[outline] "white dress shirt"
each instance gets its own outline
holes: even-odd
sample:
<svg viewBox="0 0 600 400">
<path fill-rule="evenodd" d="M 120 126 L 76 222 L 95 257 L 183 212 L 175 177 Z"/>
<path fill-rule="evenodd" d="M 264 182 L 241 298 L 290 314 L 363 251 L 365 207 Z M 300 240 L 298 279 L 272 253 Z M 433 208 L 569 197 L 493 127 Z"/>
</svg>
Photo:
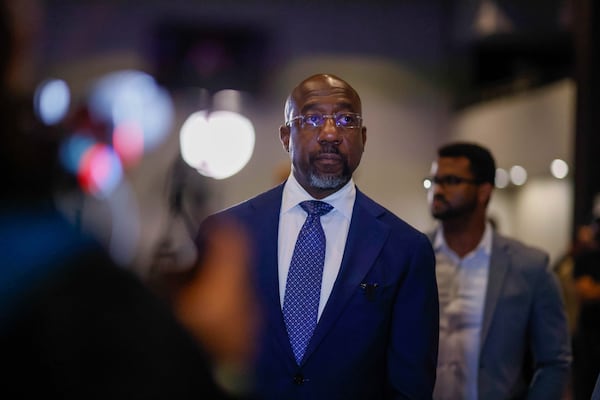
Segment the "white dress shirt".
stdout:
<svg viewBox="0 0 600 400">
<path fill-rule="evenodd" d="M 356 196 L 356 190 L 354 182 L 351 178 L 348 183 L 331 195 L 321 200 L 334 207 L 331 211 L 320 217 L 326 239 L 326 246 L 324 266 L 318 314 L 319 319 L 332 290 L 340 268 L 350 224 L 354 204 Z M 283 307 L 287 277 L 291 260 L 299 232 L 306 219 L 307 215 L 298 203 L 307 200 L 316 200 L 303 189 L 291 173 L 284 186 L 280 216 L 278 239 L 278 269 L 280 302 Z"/>
<path fill-rule="evenodd" d="M 443 228 L 438 229 L 433 245 L 436 256 L 436 271 L 440 308 L 440 328 L 437 376 L 433 399 L 438 400 L 476 400 L 478 396 L 477 388 L 481 330 L 483 318 L 483 310 L 487 286 L 492 242 L 492 226 L 487 224 L 481 241 L 473 251 L 461 258 L 447 246 L 443 234 Z"/>
</svg>

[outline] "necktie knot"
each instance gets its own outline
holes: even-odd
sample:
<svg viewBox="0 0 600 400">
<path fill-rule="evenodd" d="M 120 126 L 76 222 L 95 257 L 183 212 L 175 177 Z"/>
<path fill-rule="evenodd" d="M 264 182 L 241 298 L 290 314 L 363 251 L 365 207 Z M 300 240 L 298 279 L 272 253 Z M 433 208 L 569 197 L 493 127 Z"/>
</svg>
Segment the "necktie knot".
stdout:
<svg viewBox="0 0 600 400">
<path fill-rule="evenodd" d="M 300 206 L 307 212 L 309 216 L 317 216 L 319 217 L 326 214 L 332 210 L 333 206 L 325 202 L 314 200 L 310 200 L 306 201 L 300 202 Z"/>
</svg>

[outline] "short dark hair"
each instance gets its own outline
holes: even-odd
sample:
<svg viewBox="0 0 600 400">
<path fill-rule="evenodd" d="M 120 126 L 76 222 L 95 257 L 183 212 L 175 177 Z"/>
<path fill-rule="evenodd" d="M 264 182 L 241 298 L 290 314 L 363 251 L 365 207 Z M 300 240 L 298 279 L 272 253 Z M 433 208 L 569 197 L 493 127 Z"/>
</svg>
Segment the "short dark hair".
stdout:
<svg viewBox="0 0 600 400">
<path fill-rule="evenodd" d="M 488 149 L 475 143 L 465 142 L 455 142 L 444 145 L 438 149 L 438 157 L 466 157 L 470 162 L 470 169 L 477 183 L 489 183 L 493 185 L 495 184 L 495 178 L 496 166 L 494 158 Z"/>
</svg>

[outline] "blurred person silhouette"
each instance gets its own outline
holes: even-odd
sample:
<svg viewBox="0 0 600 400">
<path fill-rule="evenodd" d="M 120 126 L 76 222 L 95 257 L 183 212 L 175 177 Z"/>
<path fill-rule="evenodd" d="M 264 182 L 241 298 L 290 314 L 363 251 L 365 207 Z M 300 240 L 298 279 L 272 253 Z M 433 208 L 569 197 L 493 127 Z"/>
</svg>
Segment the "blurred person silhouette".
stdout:
<svg viewBox="0 0 600 400">
<path fill-rule="evenodd" d="M 528 399 L 560 399 L 568 379 L 571 356 L 566 318 L 558 284 L 548 264 L 550 259 L 547 254 L 499 234 L 486 219 L 487 207 L 491 198 L 495 180 L 495 161 L 489 150 L 475 143 L 454 142 L 438 148 L 438 158 L 432 163 L 428 201 L 431 214 L 439 223 L 438 228 L 430 235 L 436 255 L 436 270 L 440 304 L 440 345 L 434 399 L 479 399 L 483 400 Z"/>
<path fill-rule="evenodd" d="M 573 341 L 573 339 L 577 328 L 581 303 L 576 288 L 574 276 L 574 266 L 576 257 L 594 245 L 594 231 L 591 224 L 584 224 L 577 227 L 574 238 L 567 252 L 557 260 L 553 269 L 557 277 L 560 285 L 565 305 L 566 316 L 568 322 L 569 332 Z M 572 373 L 566 391 L 566 398 L 572 399 L 574 390 Z M 573 360 L 573 368 L 572 372 L 575 373 L 575 354 Z"/>
<path fill-rule="evenodd" d="M 596 217 L 585 229 L 587 240 L 585 247 L 574 255 L 573 268 L 573 277 L 576 296 L 579 303 L 578 317 L 573 337 L 573 396 L 575 400 L 589 399 L 592 394 L 596 380 L 600 372 L 600 217 Z"/>
<path fill-rule="evenodd" d="M 157 295 L 173 307 L 178 317 L 195 337 L 206 346 L 213 359 L 215 375 L 220 385 L 230 392 L 242 397 L 246 395 L 252 384 L 252 373 L 249 369 L 249 363 L 254 357 L 256 335 L 260 319 L 251 285 L 248 262 L 250 251 L 246 233 L 241 226 L 233 221 L 222 220 L 219 224 L 210 226 L 210 231 L 203 231 L 198 235 L 198 226 L 208 201 L 208 189 L 203 178 L 179 157 L 175 161 L 167 184 L 168 204 L 170 216 L 163 237 L 158 243 L 150 268 L 150 273 L 142 279 Z M 181 235 L 174 235 L 177 228 L 186 232 L 197 251 L 196 260 L 191 267 L 180 255 Z"/>
<path fill-rule="evenodd" d="M 362 123 L 360 96 L 348 83 L 334 75 L 318 74 L 306 78 L 294 88 L 285 103 L 285 123 L 279 129 L 280 139 L 291 160 L 291 171 L 286 180 L 272 189 L 215 215 L 206 221 L 232 218 L 246 228 L 252 241 L 254 275 L 263 322 L 255 367 L 256 379 L 255 397 L 261 399 L 326 399 L 330 400 L 375 399 L 430 399 L 435 379 L 438 329 L 438 301 L 434 270 L 434 256 L 427 237 L 363 194 L 355 185 L 351 176 L 360 163 L 366 140 L 366 128 Z"/>
<path fill-rule="evenodd" d="M 214 381 L 216 361 L 238 362 L 247 349 L 233 338 L 228 343 L 210 342 L 213 330 L 229 330 L 232 324 L 218 326 L 224 318 L 239 317 L 238 304 L 230 305 L 235 297 L 228 297 L 227 292 L 218 294 L 226 305 L 211 306 L 217 297 L 203 289 L 212 286 L 210 275 L 218 266 L 226 266 L 231 274 L 245 257 L 242 237 L 232 242 L 205 245 L 204 262 L 197 265 L 195 276 L 182 289 L 176 313 L 164 302 L 158 299 L 136 276 L 115 264 L 103 247 L 94 238 L 71 225 L 55 207 L 54 196 L 58 190 L 73 190 L 75 182 L 61 170 L 58 160 L 58 146 L 68 133 L 60 126 L 46 127 L 35 116 L 32 97 L 14 91 L 6 80 L 15 53 L 11 18 L 5 1 L 0 0 L 0 144 L 0 169 L 4 172 L 0 201 L 0 350 L 4 367 L 0 380 L 0 398 L 21 398 L 52 397 L 64 399 L 226 399 L 234 397 Z M 195 307 L 186 306 L 189 293 L 205 299 Z M 231 232 L 224 226 L 220 232 Z"/>
<path fill-rule="evenodd" d="M 577 227 L 575 236 L 568 250 L 556 263 L 553 269 L 559 280 L 565 304 L 570 333 L 573 334 L 577 324 L 580 305 L 575 286 L 573 274 L 574 272 L 574 263 L 576 256 L 587 250 L 595 245 L 594 229 L 592 224 L 584 224 Z"/>
</svg>

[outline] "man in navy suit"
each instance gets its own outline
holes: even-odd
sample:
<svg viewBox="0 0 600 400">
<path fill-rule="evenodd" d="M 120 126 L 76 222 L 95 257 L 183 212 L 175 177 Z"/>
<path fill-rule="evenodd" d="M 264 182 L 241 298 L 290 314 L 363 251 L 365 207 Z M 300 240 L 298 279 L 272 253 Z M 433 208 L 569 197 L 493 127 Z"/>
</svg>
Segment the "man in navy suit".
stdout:
<svg viewBox="0 0 600 400">
<path fill-rule="evenodd" d="M 438 149 L 438 157 L 432 167 L 431 187 L 428 196 L 431 213 L 441 224 L 432 237 L 436 257 L 436 270 L 440 304 L 440 343 L 437 378 L 434 394 L 436 400 L 476 399 L 487 400 L 528 399 L 561 400 L 567 382 L 571 355 L 566 318 L 559 288 L 546 253 L 499 234 L 487 219 L 486 212 L 495 182 L 495 161 L 489 150 L 477 144 L 457 142 L 445 145 Z"/>
<path fill-rule="evenodd" d="M 283 184 L 218 214 L 238 221 L 248 230 L 254 242 L 253 262 L 264 321 L 255 368 L 256 398 L 281 400 L 300 399 L 346 400 L 359 399 L 431 399 L 435 378 L 438 342 L 438 301 L 433 252 L 427 237 L 369 198 L 355 186 L 352 175 L 360 162 L 366 140 L 366 127 L 362 124 L 361 101 L 357 92 L 347 83 L 334 75 L 318 74 L 305 79 L 292 91 L 285 104 L 285 124 L 280 127 L 280 139 L 291 160 L 291 173 Z M 307 201 L 324 201 L 331 210 L 320 218 L 326 241 L 316 325 L 303 352 L 298 356 L 290 343 L 288 319 L 283 310 L 288 290 L 286 284 L 297 237 L 307 215 L 299 203 Z"/>
</svg>

